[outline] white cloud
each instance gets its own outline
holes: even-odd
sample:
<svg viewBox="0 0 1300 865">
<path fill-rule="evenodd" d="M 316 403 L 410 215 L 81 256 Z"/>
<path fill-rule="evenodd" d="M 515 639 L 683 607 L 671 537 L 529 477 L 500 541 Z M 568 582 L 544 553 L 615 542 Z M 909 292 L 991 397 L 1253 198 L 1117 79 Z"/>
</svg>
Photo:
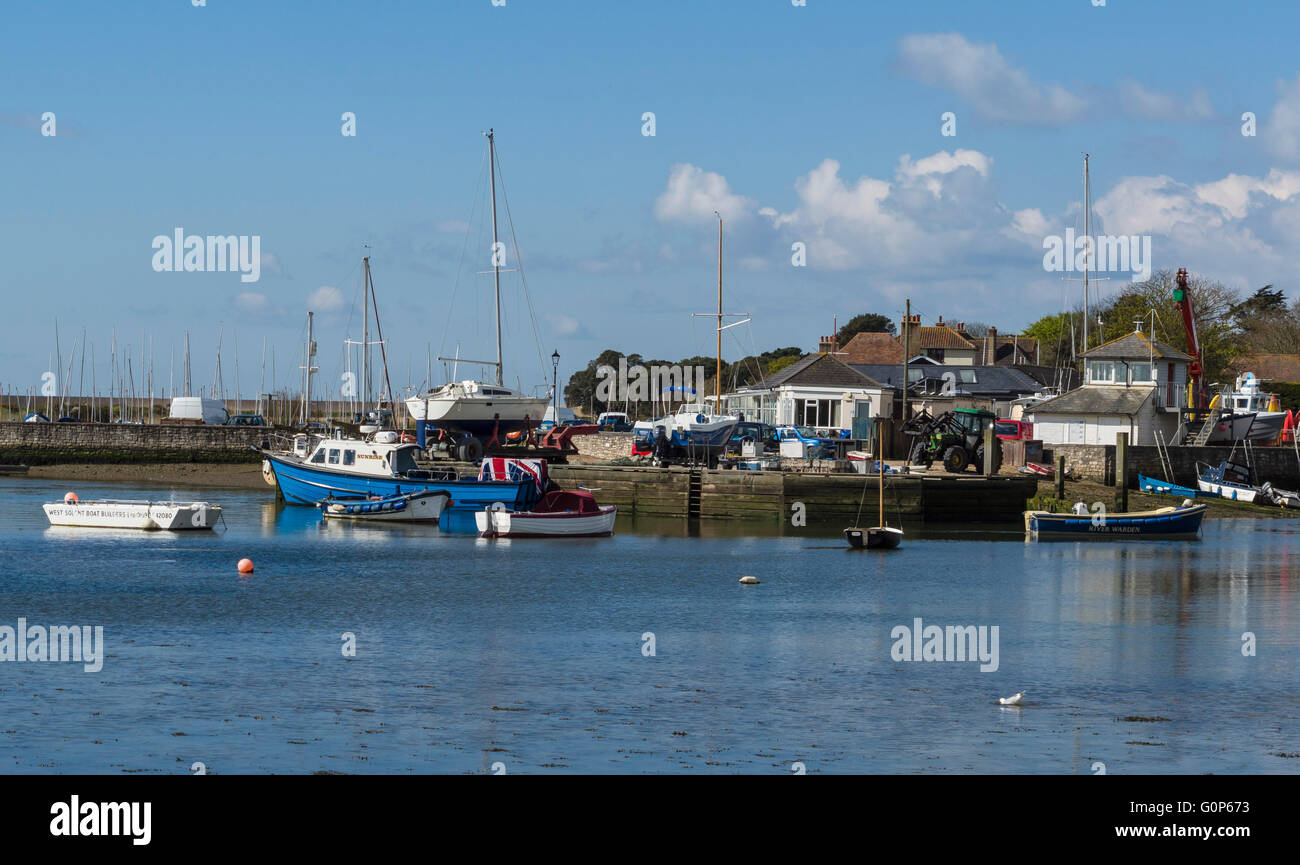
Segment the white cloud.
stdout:
<svg viewBox="0 0 1300 865">
<path fill-rule="evenodd" d="M 238 294 L 235 300 L 236 305 L 239 309 L 250 312 L 260 311 L 264 309 L 268 306 L 268 299 L 265 295 L 254 292 L 243 292 Z"/>
<path fill-rule="evenodd" d="M 667 188 L 656 200 L 654 208 L 655 217 L 664 222 L 695 222 L 707 219 L 714 219 L 714 211 L 720 213 L 724 220 L 729 221 L 749 215 L 754 203 L 749 199 L 731 192 L 725 178 L 715 172 L 707 172 L 697 166 L 689 164 L 677 164 L 671 167 Z"/>
<path fill-rule="evenodd" d="M 342 293 L 338 288 L 331 286 L 321 286 L 308 297 L 308 306 L 310 310 L 317 312 L 326 312 L 335 311 L 343 307 L 344 301 Z"/>
<path fill-rule="evenodd" d="M 1077 118 L 1086 106 L 1086 101 L 1059 85 L 1043 85 L 1034 82 L 1024 70 L 1014 67 L 993 44 L 976 44 L 955 33 L 916 34 L 903 37 L 899 43 L 898 57 L 900 70 L 914 80 L 949 91 L 968 101 L 980 116 L 993 120 L 1030 125 L 1061 125 Z"/>
<path fill-rule="evenodd" d="M 1300 75 L 1293 81 L 1278 81 L 1279 98 L 1266 122 L 1260 125 L 1257 133 L 1263 138 L 1269 152 L 1276 157 L 1292 162 L 1300 161 Z"/>
<path fill-rule="evenodd" d="M 1130 79 L 1121 84 L 1117 94 L 1120 104 L 1128 114 L 1141 118 L 1164 121 L 1204 121 L 1214 118 L 1214 110 L 1207 92 L 1202 89 L 1196 90 L 1186 99 L 1172 94 L 1152 89 Z"/>
</svg>

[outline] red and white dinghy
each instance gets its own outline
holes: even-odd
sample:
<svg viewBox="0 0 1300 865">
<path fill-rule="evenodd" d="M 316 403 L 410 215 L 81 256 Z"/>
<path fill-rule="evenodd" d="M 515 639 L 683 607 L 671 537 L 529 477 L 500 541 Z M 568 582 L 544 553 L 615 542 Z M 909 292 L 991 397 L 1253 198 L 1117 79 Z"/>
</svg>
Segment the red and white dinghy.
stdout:
<svg viewBox="0 0 1300 865">
<path fill-rule="evenodd" d="M 555 490 L 545 494 L 536 507 L 529 511 L 512 511 L 489 508 L 476 513 L 476 523 L 481 537 L 525 538 L 530 537 L 595 537 L 612 535 L 616 518 L 616 505 L 599 506 L 591 493 L 584 490 L 572 491 Z"/>
</svg>

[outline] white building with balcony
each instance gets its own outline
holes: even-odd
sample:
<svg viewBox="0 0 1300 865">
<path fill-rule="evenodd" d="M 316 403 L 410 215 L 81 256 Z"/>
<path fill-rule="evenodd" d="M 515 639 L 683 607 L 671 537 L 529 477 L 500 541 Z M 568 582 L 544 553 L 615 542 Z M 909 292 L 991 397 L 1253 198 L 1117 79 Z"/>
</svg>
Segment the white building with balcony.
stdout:
<svg viewBox="0 0 1300 865">
<path fill-rule="evenodd" d="M 1057 444 L 1114 445 L 1119 433 L 1126 432 L 1132 445 L 1152 445 L 1156 443 L 1156 430 L 1162 431 L 1165 443 L 1174 438 L 1180 423 L 1180 411 L 1187 406 L 1188 363 L 1193 359 L 1185 353 L 1152 339 L 1139 330 L 1084 352 L 1084 384 L 1074 390 L 1026 409 L 1025 416 L 1034 422 L 1034 436 L 1046 445 Z"/>
</svg>

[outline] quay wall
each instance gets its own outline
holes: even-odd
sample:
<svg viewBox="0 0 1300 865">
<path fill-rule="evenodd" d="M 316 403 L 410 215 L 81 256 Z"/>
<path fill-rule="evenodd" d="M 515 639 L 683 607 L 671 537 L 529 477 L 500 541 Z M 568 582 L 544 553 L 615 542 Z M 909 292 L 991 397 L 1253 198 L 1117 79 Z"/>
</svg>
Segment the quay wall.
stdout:
<svg viewBox="0 0 1300 865">
<path fill-rule="evenodd" d="M 1166 452 L 1173 472 L 1173 478 L 1166 478 L 1156 446 L 1130 446 L 1127 487 L 1136 488 L 1138 473 L 1195 488 L 1197 477 L 1197 463 L 1204 465 L 1217 465 L 1231 456 L 1235 462 L 1246 462 L 1242 448 L 1233 449 L 1227 446 L 1180 446 L 1168 448 Z M 1116 447 L 1112 445 L 1058 445 L 1045 447 L 1044 461 L 1052 465 L 1056 456 L 1065 455 L 1067 473 L 1109 485 L 1116 485 Z M 1300 458 L 1290 446 L 1255 447 L 1251 453 L 1259 482 L 1268 481 L 1282 489 L 1294 489 L 1300 486 Z"/>
<path fill-rule="evenodd" d="M 157 425 L 94 423 L 46 423 L 0 422 L 0 464 L 47 465 L 63 463 L 252 463 L 260 458 L 249 449 L 267 438 L 268 430 L 245 427 Z"/>
<path fill-rule="evenodd" d="M 585 458 L 601 460 L 611 460 L 621 457 L 630 457 L 633 440 L 633 433 L 600 432 L 595 434 L 576 436 L 571 440 L 579 455 Z"/>
<path fill-rule="evenodd" d="M 879 494 L 875 479 L 855 474 L 831 474 L 721 470 L 654 469 L 649 467 L 566 465 L 550 467 L 551 477 L 566 490 L 582 486 L 593 490 L 600 503 L 618 505 L 623 512 L 674 517 L 690 517 L 692 474 L 698 479 L 698 516 L 702 519 L 750 519 L 777 522 L 803 517 L 810 523 L 879 524 Z M 972 475 L 967 477 L 887 477 L 885 481 L 885 515 L 890 522 L 902 519 L 932 522 L 1010 522 L 1020 520 L 1028 498 L 1037 494 L 1037 477 L 1007 476 L 984 478 Z"/>
</svg>

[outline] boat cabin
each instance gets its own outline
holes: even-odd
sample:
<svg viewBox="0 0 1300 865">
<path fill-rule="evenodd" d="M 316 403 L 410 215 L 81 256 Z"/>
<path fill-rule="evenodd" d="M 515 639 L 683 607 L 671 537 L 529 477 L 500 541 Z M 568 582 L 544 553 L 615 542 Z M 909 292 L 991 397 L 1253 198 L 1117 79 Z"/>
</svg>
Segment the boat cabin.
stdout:
<svg viewBox="0 0 1300 865">
<path fill-rule="evenodd" d="M 354 474 L 381 477 L 390 477 L 418 469 L 415 458 L 419 450 L 418 445 L 413 443 L 383 442 L 373 440 L 335 439 L 320 439 L 313 452 L 303 462 L 309 466 L 336 470 Z"/>
</svg>

